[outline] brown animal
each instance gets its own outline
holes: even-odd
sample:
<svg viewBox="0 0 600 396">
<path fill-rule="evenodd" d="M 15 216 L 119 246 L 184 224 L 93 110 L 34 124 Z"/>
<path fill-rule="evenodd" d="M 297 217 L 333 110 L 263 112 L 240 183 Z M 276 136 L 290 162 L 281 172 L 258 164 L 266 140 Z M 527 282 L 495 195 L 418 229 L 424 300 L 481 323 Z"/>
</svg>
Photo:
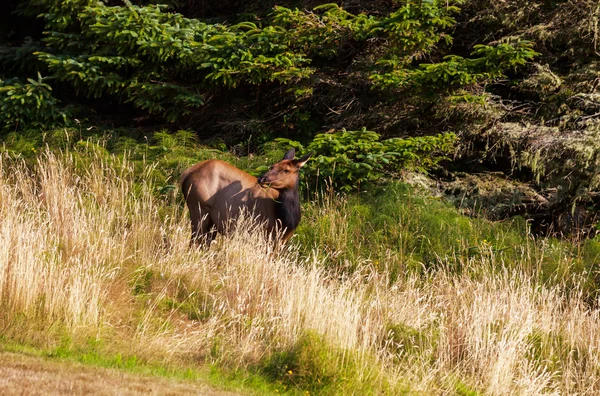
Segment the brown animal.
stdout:
<svg viewBox="0 0 600 396">
<path fill-rule="evenodd" d="M 282 240 L 284 244 L 292 235 L 299 223 L 301 214 L 298 189 L 299 185 L 299 170 L 308 160 L 312 153 L 294 161 L 295 150 L 291 149 L 286 153 L 281 161 L 271 166 L 265 174 L 257 178 L 220 160 L 213 159 L 201 162 L 185 170 L 181 178 L 181 188 L 191 215 L 192 241 L 196 243 L 203 241 L 209 243 L 214 237 L 214 231 L 222 233 L 228 229 L 230 221 L 236 219 L 245 208 L 262 222 L 265 222 L 268 232 L 272 235 L 278 231 L 282 232 Z"/>
</svg>

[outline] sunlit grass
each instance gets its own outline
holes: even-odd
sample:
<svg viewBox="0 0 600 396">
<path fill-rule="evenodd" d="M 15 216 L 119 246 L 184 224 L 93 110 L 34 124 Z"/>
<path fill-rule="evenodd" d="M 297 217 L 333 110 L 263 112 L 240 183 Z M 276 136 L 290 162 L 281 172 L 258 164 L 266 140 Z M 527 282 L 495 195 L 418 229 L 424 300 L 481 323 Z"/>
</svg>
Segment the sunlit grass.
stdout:
<svg viewBox="0 0 600 396">
<path fill-rule="evenodd" d="M 374 198 L 332 196 L 324 201 L 305 204 L 303 223 L 291 245 L 275 255 L 259 226 L 246 217 L 231 236 L 221 237 L 208 249 L 189 249 L 189 222 L 175 191 L 160 195 L 151 175 L 152 164 L 139 173 L 139 164 L 93 152 L 41 153 L 33 170 L 4 156 L 0 163 L 0 325 L 5 340 L 53 349 L 66 344 L 71 349 L 122 357 L 124 362 L 150 362 L 199 368 L 209 364 L 236 372 L 260 375 L 281 391 L 293 389 L 333 393 L 465 393 L 476 391 L 492 394 L 595 393 L 600 392 L 600 317 L 585 288 L 589 279 L 574 264 L 585 266 L 593 249 L 577 250 L 554 241 L 532 241 L 520 227 L 467 219 L 443 204 L 423 199 L 399 186 Z"/>
</svg>

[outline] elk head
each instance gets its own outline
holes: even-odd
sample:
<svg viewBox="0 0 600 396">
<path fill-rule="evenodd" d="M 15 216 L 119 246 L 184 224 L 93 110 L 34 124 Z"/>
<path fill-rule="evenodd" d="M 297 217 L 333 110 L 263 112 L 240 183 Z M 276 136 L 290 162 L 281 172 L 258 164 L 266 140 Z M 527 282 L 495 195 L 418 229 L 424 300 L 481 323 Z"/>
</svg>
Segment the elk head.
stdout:
<svg viewBox="0 0 600 396">
<path fill-rule="evenodd" d="M 292 148 L 286 153 L 281 161 L 271 166 L 267 172 L 258 178 L 257 182 L 263 187 L 268 187 L 279 190 L 283 190 L 296 187 L 299 177 L 298 173 L 301 167 L 306 163 L 313 153 L 309 153 L 297 160 L 294 160 L 295 150 Z"/>
</svg>

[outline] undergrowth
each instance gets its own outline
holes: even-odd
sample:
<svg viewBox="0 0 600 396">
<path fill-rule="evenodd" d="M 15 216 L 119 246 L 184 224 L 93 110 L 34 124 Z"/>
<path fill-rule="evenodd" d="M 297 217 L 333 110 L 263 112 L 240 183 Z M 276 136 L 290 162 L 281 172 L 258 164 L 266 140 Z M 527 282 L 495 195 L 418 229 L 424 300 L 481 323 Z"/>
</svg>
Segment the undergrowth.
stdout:
<svg viewBox="0 0 600 396">
<path fill-rule="evenodd" d="M 304 219 L 297 231 L 296 241 L 306 256 L 316 250 L 332 269 L 353 272 L 367 265 L 381 272 L 389 273 L 392 279 L 405 272 L 426 273 L 430 270 L 445 267 L 458 274 L 475 260 L 491 258 L 498 268 L 518 268 L 550 284 L 560 283 L 569 286 L 577 285 L 585 287 L 586 292 L 595 297 L 598 286 L 598 268 L 596 263 L 600 255 L 600 244 L 596 238 L 573 243 L 552 238 L 535 239 L 530 235 L 528 223 L 523 219 L 518 217 L 505 221 L 493 222 L 480 218 L 470 218 L 461 214 L 451 205 L 416 187 L 400 183 L 389 183 L 367 191 L 344 196 L 333 193 L 318 194 L 319 198 L 304 204 Z"/>
</svg>

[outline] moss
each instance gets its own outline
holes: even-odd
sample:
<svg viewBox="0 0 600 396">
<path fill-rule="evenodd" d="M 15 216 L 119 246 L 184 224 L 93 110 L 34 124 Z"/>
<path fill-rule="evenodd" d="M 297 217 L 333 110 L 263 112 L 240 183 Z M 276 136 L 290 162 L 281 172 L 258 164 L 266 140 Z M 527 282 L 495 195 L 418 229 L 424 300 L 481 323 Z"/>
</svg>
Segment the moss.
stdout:
<svg viewBox="0 0 600 396">
<path fill-rule="evenodd" d="M 525 79 L 519 85 L 520 90 L 531 94 L 544 95 L 548 95 L 558 90 L 563 83 L 561 78 L 552 71 L 548 64 L 543 65 L 535 63 L 532 67 L 534 71 Z"/>
</svg>

